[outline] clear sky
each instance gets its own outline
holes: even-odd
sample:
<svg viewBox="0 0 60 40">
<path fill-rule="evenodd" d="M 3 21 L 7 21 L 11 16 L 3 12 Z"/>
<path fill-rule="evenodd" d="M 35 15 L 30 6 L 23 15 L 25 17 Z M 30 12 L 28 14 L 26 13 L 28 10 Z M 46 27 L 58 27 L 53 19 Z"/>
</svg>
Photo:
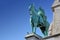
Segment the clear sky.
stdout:
<svg viewBox="0 0 60 40">
<path fill-rule="evenodd" d="M 24 38 L 27 33 L 27 32 L 31 32 L 30 19 L 29 21 L 30 17 L 29 12 L 28 6 L 29 8 L 29 5 L 33 3 L 35 5 L 35 9 L 36 7 L 37 9 L 41 6 L 43 8 L 48 19 L 48 22 L 51 23 L 53 15 L 53 13 L 51 7 L 53 3 L 54 0 L 0 0 L 0 40 L 25 40 L 25 38 Z M 43 36 L 39 28 L 37 28 L 37 34 L 40 34 L 38 35 Z"/>
</svg>

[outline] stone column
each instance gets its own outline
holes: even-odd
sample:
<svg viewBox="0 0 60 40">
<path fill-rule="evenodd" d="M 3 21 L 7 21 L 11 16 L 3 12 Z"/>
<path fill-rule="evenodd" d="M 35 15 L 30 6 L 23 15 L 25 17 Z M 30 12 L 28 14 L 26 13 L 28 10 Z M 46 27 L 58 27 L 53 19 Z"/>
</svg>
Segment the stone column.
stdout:
<svg viewBox="0 0 60 40">
<path fill-rule="evenodd" d="M 27 34 L 25 37 L 26 40 L 42 40 L 44 39 L 40 36 L 34 33 L 30 33 L 32 34 Z"/>
</svg>

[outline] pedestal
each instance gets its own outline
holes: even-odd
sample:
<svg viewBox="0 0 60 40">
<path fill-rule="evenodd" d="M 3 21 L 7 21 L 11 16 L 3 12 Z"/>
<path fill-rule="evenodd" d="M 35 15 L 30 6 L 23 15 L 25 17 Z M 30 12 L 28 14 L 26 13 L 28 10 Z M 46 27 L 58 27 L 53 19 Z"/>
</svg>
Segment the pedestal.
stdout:
<svg viewBox="0 0 60 40">
<path fill-rule="evenodd" d="M 25 37 L 26 40 L 43 40 L 42 37 L 34 33 L 30 33 L 32 34 L 27 34 Z"/>
<path fill-rule="evenodd" d="M 58 34 L 50 36 L 43 38 L 40 36 L 34 33 L 30 33 L 32 34 L 27 34 L 25 37 L 26 40 L 60 40 L 60 34 Z"/>
</svg>

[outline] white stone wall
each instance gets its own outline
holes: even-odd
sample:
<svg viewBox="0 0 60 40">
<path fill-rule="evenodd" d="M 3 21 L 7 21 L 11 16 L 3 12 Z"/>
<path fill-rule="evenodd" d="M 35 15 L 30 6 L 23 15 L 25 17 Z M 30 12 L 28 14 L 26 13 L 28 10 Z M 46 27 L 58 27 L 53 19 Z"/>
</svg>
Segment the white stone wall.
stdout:
<svg viewBox="0 0 60 40">
<path fill-rule="evenodd" d="M 60 33 L 60 4 L 59 0 L 55 0 L 52 6 L 53 14 L 53 21 L 52 22 L 54 23 L 50 25 L 49 31 L 49 35 L 53 35 L 58 34 Z"/>
<path fill-rule="evenodd" d="M 55 7 L 54 19 L 54 33 L 56 34 L 60 33 L 60 6 L 56 8 Z"/>
</svg>

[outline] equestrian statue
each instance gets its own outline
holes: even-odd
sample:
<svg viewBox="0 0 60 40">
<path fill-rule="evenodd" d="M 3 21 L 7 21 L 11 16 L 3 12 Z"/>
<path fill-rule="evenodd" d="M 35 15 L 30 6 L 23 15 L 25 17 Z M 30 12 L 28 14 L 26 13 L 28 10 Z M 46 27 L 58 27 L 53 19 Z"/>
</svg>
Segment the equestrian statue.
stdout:
<svg viewBox="0 0 60 40">
<path fill-rule="evenodd" d="M 30 18 L 30 20 L 32 28 L 32 32 L 35 33 L 36 33 L 36 28 L 39 27 L 44 35 L 47 36 L 48 34 L 49 24 L 47 20 L 47 16 L 46 18 L 45 13 L 44 11 L 40 6 L 38 10 L 36 10 L 33 4 L 29 6 Z"/>
</svg>

